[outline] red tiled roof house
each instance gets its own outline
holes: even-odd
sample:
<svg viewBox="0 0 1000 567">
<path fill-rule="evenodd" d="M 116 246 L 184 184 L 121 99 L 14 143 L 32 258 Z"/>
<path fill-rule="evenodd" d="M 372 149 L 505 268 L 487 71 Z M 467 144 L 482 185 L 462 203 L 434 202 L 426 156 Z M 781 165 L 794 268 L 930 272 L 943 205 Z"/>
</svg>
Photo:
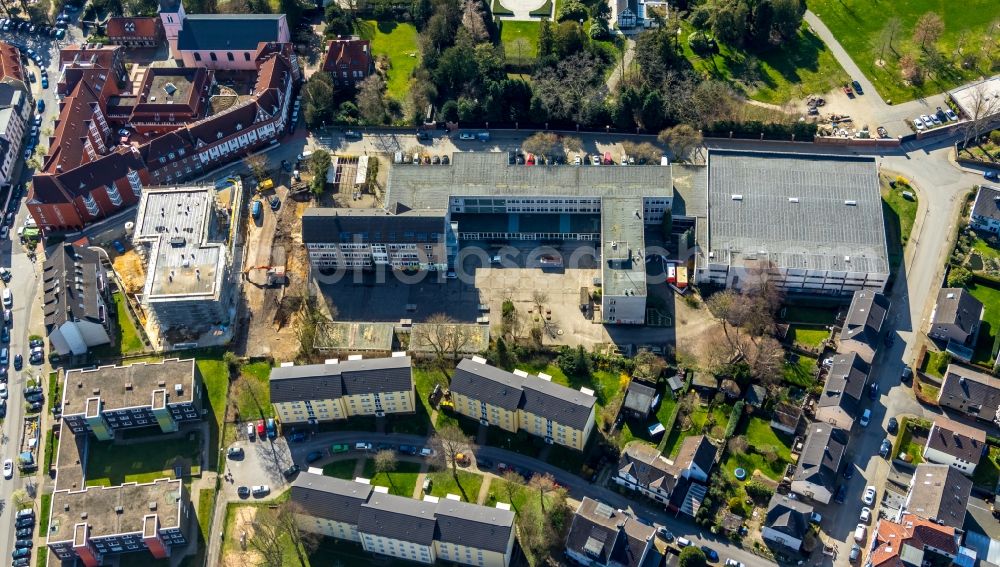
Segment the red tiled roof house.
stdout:
<svg viewBox="0 0 1000 567">
<path fill-rule="evenodd" d="M 111 17 L 108 22 L 106 28 L 106 34 L 111 44 L 129 47 L 156 47 L 164 40 L 164 32 L 160 17 Z"/>
<path fill-rule="evenodd" d="M 339 36 L 335 39 L 330 41 L 323 63 L 322 69 L 331 74 L 334 84 L 338 86 L 355 86 L 370 75 L 373 69 L 373 63 L 369 41 L 355 37 Z"/>
</svg>

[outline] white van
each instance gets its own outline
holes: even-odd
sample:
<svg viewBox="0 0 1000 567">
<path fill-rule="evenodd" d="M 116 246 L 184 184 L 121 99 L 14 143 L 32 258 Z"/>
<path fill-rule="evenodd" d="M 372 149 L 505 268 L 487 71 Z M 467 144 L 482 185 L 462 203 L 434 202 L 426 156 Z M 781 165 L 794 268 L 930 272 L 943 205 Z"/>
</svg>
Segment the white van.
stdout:
<svg viewBox="0 0 1000 567">
<path fill-rule="evenodd" d="M 864 524 L 858 524 L 854 533 L 854 539 L 860 543 L 865 541 L 867 528 Z"/>
<path fill-rule="evenodd" d="M 394 163 L 397 164 L 401 164 L 402 162 L 402 153 L 401 151 L 397 151 L 394 155 Z"/>
<path fill-rule="evenodd" d="M 682 548 L 682 549 L 691 545 L 692 545 L 692 542 L 688 539 L 684 537 L 679 537 L 676 541 L 678 547 Z"/>
</svg>

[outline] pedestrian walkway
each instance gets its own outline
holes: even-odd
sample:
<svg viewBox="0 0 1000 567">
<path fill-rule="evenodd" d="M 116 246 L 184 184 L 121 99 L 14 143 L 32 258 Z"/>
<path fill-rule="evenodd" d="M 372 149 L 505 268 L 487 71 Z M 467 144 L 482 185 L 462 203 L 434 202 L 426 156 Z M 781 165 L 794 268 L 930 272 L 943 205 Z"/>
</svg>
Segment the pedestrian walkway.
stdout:
<svg viewBox="0 0 1000 567">
<path fill-rule="evenodd" d="M 426 461 L 421 464 L 420 470 L 417 476 L 412 497 L 413 499 L 420 500 L 422 497 L 421 493 L 424 482 L 427 476 L 428 464 Z"/>
<path fill-rule="evenodd" d="M 365 464 L 368 458 L 362 457 L 357 460 L 354 472 L 354 478 L 362 477 L 364 473 Z"/>
<path fill-rule="evenodd" d="M 477 499 L 476 503 L 483 506 L 488 497 L 489 493 L 490 486 L 493 479 L 493 475 L 488 473 L 482 473 L 483 480 Z"/>
<path fill-rule="evenodd" d="M 883 108 L 887 106 L 875 87 L 869 79 L 861 70 L 829 29 L 813 11 L 807 10 L 803 18 L 830 50 L 838 62 L 848 75 L 862 84 L 866 96 L 876 100 L 878 106 Z M 867 99 L 869 103 L 874 101 Z"/>
</svg>

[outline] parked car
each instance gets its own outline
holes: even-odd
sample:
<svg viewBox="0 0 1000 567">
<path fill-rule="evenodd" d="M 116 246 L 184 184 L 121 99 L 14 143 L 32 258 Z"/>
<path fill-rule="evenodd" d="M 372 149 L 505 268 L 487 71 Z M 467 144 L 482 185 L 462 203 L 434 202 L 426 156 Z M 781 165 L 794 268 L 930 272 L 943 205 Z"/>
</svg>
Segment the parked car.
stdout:
<svg viewBox="0 0 1000 567">
<path fill-rule="evenodd" d="M 860 419 L 860 426 L 864 428 L 868 426 L 870 422 L 871 416 L 872 414 L 871 409 L 865 409 Z"/>
<path fill-rule="evenodd" d="M 858 524 L 854 533 L 854 539 L 858 542 L 864 542 L 866 538 L 867 531 L 867 527 L 863 524 Z"/>
<path fill-rule="evenodd" d="M 870 506 L 870 505 L 874 504 L 877 492 L 875 487 L 869 484 L 865 489 L 862 499 L 865 504 Z"/>
<path fill-rule="evenodd" d="M 715 562 L 719 560 L 719 556 L 717 552 L 713 549 L 706 545 L 702 545 L 700 548 L 704 553 L 710 562 Z"/>
<path fill-rule="evenodd" d="M 3 466 L 3 470 L 4 478 L 9 479 L 13 478 L 13 460 L 8 458 L 4 462 Z"/>
<path fill-rule="evenodd" d="M 249 487 L 245 486 L 241 486 L 237 488 L 237 495 L 242 499 L 247 499 L 250 495 L 250 491 Z"/>
<path fill-rule="evenodd" d="M 355 445 L 355 450 L 364 451 L 370 451 L 373 447 L 371 443 L 363 442 L 357 442 Z"/>
<path fill-rule="evenodd" d="M 335 444 L 330 447 L 330 451 L 331 455 L 339 453 L 343 453 L 349 451 L 349 446 L 346 444 Z"/>
<path fill-rule="evenodd" d="M 266 430 L 268 438 L 275 439 L 277 435 L 276 423 L 273 418 L 268 418 L 266 421 Z"/>
<path fill-rule="evenodd" d="M 362 134 L 360 132 L 353 130 L 348 130 L 344 132 L 344 137 L 348 139 L 360 139 L 362 138 Z"/>
<path fill-rule="evenodd" d="M 294 477 L 299 473 L 301 469 L 297 464 L 293 464 L 282 472 L 283 475 L 286 480 L 290 480 Z"/>
<path fill-rule="evenodd" d="M 459 136 L 460 141 L 461 140 L 470 141 L 475 139 L 475 135 L 469 132 L 462 132 Z"/>
<path fill-rule="evenodd" d="M 12 559 L 16 559 L 29 557 L 31 554 L 31 550 L 26 548 L 15 549 L 12 553 Z"/>
<path fill-rule="evenodd" d="M 663 539 L 667 542 L 671 542 L 675 539 L 674 536 L 666 526 L 658 526 L 656 533 Z"/>
<path fill-rule="evenodd" d="M 265 424 L 263 419 L 257 420 L 256 429 L 256 435 L 262 439 L 266 436 Z"/>
<path fill-rule="evenodd" d="M 293 431 L 289 437 L 290 441 L 298 443 L 303 442 L 307 439 L 307 434 L 302 431 Z"/>
<path fill-rule="evenodd" d="M 692 542 L 688 539 L 684 537 L 680 537 L 676 540 L 677 546 L 683 549 L 684 548 L 692 545 Z"/>
<path fill-rule="evenodd" d="M 852 563 L 858 560 L 860 556 L 861 550 L 860 546 L 856 544 L 853 544 L 850 552 L 849 559 Z"/>
<path fill-rule="evenodd" d="M 413 456 L 417 454 L 417 447 L 410 445 L 401 445 L 397 448 L 399 452 L 404 454 Z"/>
<path fill-rule="evenodd" d="M 923 131 L 926 127 L 921 117 L 917 117 L 912 120 L 912 122 L 915 128 L 919 131 Z"/>
<path fill-rule="evenodd" d="M 230 447 L 227 451 L 227 457 L 230 459 L 242 459 L 244 456 L 244 450 L 239 447 Z"/>
<path fill-rule="evenodd" d="M 272 195 L 269 199 L 269 204 L 272 211 L 279 211 L 281 203 L 277 195 Z"/>
<path fill-rule="evenodd" d="M 4 283 L 9 282 L 12 278 L 12 274 L 10 270 L 6 268 L 0 268 L 0 278 Z"/>
<path fill-rule="evenodd" d="M 306 462 L 311 464 L 321 459 L 323 456 L 322 452 L 318 451 L 314 451 L 309 453 L 306 457 Z"/>
<path fill-rule="evenodd" d="M 854 463 L 849 460 L 844 464 L 843 477 L 849 481 L 854 475 L 855 470 Z"/>
<path fill-rule="evenodd" d="M 852 82 L 852 86 L 855 92 L 859 95 L 860 95 L 864 94 L 860 82 L 856 80 L 855 80 L 853 81 Z"/>
<path fill-rule="evenodd" d="M 258 485 L 251 488 L 251 492 L 253 496 L 259 498 L 267 495 L 270 491 L 269 485 Z"/>
<path fill-rule="evenodd" d="M 1000 180 L 1000 173 L 991 170 L 984 172 L 984 178 L 991 181 L 996 181 Z"/>
<path fill-rule="evenodd" d="M 905 366 L 901 373 L 901 381 L 905 383 L 911 381 L 913 374 L 911 367 Z"/>
<path fill-rule="evenodd" d="M 29 549 L 33 547 L 33 540 L 29 539 L 20 539 L 15 541 L 15 549 Z"/>
<path fill-rule="evenodd" d="M 892 434 L 896 434 L 898 430 L 898 422 L 895 417 L 891 417 L 888 421 L 887 428 L 888 433 Z"/>
<path fill-rule="evenodd" d="M 843 504 L 846 500 L 847 488 L 845 484 L 839 486 L 836 493 L 835 492 L 834 501 L 839 504 Z"/>
<path fill-rule="evenodd" d="M 33 528 L 25 528 L 23 529 L 18 529 L 15 534 L 15 537 L 19 539 L 24 538 L 32 537 L 33 533 Z"/>
<path fill-rule="evenodd" d="M 17 354 L 14 358 L 14 369 L 20 371 L 23 365 L 23 358 L 21 354 Z"/>
<path fill-rule="evenodd" d="M 874 401 L 878 399 L 879 395 L 879 385 L 877 382 L 873 382 L 869 388 L 869 398 Z"/>
<path fill-rule="evenodd" d="M 956 113 L 949 108 L 944 108 L 944 112 L 947 118 L 951 121 L 956 121 L 959 119 Z"/>
<path fill-rule="evenodd" d="M 880 447 L 879 454 L 884 458 L 888 458 L 889 454 L 891 450 L 892 446 L 888 439 L 884 439 Z"/>
<path fill-rule="evenodd" d="M 746 567 L 744 563 L 743 563 L 731 558 L 726 560 L 725 565 L 727 567 Z"/>
<path fill-rule="evenodd" d="M 872 512 L 870 508 L 866 506 L 862 508 L 859 519 L 862 523 L 869 524 L 871 520 L 871 516 Z"/>
</svg>

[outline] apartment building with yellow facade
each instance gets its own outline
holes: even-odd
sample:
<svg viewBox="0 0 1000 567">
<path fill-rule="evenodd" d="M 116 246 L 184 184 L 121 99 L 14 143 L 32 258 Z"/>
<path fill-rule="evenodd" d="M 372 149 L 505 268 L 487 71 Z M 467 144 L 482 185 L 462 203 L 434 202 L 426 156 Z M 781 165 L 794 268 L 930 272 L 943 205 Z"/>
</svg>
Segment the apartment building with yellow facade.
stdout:
<svg viewBox="0 0 1000 567">
<path fill-rule="evenodd" d="M 561 445 L 583 451 L 594 425 L 596 402 L 593 392 L 585 389 L 577 390 L 554 383 L 544 375 L 534 376 L 518 370 L 510 372 L 491 366 L 482 358 L 474 357 L 460 362 L 452 379 L 450 389 L 455 411 L 485 425 L 496 426 L 513 433 L 523 431 L 542 438 L 548 443 Z"/>
<path fill-rule="evenodd" d="M 322 364 L 304 365 L 285 365 L 272 369 L 269 382 L 271 402 L 278 418 L 282 423 L 317 423 L 345 419 L 355 416 L 383 416 L 388 414 L 411 413 L 415 410 L 414 390 L 410 357 L 400 354 L 387 358 L 367 359 L 329 360 Z"/>
<path fill-rule="evenodd" d="M 426 497 L 424 501 L 388 494 L 369 484 L 302 472 L 291 485 L 290 498 L 296 509 L 296 519 L 300 529 L 330 537 L 357 542 L 368 552 L 429 564 L 441 561 L 481 567 L 509 567 L 513 553 L 515 535 L 513 511 L 477 505 L 444 498 Z"/>
</svg>

